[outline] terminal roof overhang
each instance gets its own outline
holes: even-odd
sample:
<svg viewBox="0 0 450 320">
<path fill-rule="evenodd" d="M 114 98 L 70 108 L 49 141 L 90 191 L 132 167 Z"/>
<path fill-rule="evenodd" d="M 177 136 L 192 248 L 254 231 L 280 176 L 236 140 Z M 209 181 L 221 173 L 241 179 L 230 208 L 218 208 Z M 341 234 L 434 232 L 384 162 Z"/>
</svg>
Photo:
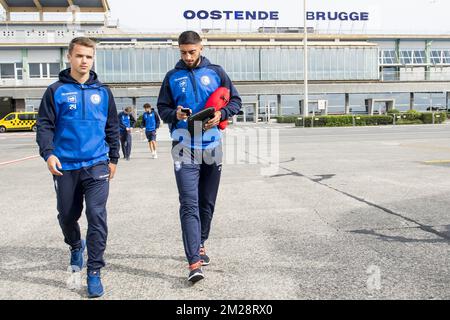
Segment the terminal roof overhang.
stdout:
<svg viewBox="0 0 450 320">
<path fill-rule="evenodd" d="M 109 5 L 107 0 L 0 0 L 0 5 L 7 13 L 28 12 L 35 12 L 39 13 L 52 12 L 67 12 L 73 10 L 78 7 L 80 12 L 99 13 L 105 13 L 110 11 Z"/>
</svg>

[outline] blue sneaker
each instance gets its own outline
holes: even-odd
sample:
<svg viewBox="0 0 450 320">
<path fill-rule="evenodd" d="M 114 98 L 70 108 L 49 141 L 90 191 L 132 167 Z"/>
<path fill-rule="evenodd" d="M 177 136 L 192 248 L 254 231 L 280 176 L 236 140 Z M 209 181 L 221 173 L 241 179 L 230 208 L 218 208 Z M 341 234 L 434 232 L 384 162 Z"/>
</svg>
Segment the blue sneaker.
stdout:
<svg viewBox="0 0 450 320">
<path fill-rule="evenodd" d="M 71 254 L 70 263 L 71 266 L 73 271 L 81 271 L 83 267 L 84 262 L 83 257 L 83 253 L 85 249 L 86 245 L 85 239 L 84 241 L 82 238 L 81 243 L 81 248 L 73 250 L 71 250 Z"/>
<path fill-rule="evenodd" d="M 91 298 L 95 298 L 100 297 L 104 294 L 104 290 L 101 282 L 100 271 L 89 271 L 87 275 L 87 283 L 88 297 Z"/>
</svg>

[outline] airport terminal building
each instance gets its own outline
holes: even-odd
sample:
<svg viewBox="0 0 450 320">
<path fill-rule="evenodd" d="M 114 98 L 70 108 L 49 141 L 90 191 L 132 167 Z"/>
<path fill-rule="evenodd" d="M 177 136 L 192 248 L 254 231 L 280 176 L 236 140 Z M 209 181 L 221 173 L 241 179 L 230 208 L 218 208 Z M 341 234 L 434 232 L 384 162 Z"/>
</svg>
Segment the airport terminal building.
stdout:
<svg viewBox="0 0 450 320">
<path fill-rule="evenodd" d="M 155 105 L 161 83 L 167 71 L 173 68 L 179 57 L 177 42 L 178 33 L 131 33 L 123 30 L 108 17 L 110 8 L 107 0 L 0 0 L 0 4 L 5 13 L 0 20 L 0 117 L 12 111 L 36 111 L 47 86 L 57 80 L 58 73 L 67 66 L 67 45 L 74 36 L 87 36 L 96 40 L 98 44 L 95 60 L 95 69 L 101 80 L 112 88 L 119 110 L 128 105 L 135 105 L 139 114 L 143 111 L 142 106 L 146 101 Z M 331 114 L 367 113 L 372 114 L 382 113 L 393 107 L 401 111 L 413 109 L 421 111 L 448 109 L 450 96 L 450 34 L 336 34 L 319 32 L 308 26 L 308 70 L 310 111 Z M 224 68 L 234 82 L 243 99 L 243 113 L 237 120 L 249 122 L 267 121 L 278 115 L 300 115 L 304 90 L 303 27 L 260 27 L 257 31 L 244 33 L 228 32 L 218 29 L 203 29 L 201 35 L 204 40 L 204 55 Z M 48 14 L 65 13 L 73 16 L 85 14 L 85 18 L 71 22 L 47 19 Z M 327 102 L 327 111 L 318 111 L 318 100 Z M 19 20 L 15 15 L 25 12 L 29 18 Z"/>
</svg>

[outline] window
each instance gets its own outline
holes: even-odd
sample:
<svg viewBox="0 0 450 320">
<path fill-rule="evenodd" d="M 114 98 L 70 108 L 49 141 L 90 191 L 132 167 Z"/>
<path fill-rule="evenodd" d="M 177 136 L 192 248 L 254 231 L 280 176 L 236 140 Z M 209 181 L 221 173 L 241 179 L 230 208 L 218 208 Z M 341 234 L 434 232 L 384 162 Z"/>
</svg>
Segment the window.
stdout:
<svg viewBox="0 0 450 320">
<path fill-rule="evenodd" d="M 0 64 L 0 78 L 3 79 L 14 79 L 15 77 L 15 71 L 14 64 L 12 63 L 10 64 Z"/>
<path fill-rule="evenodd" d="M 16 79 L 19 80 L 23 80 L 23 64 L 21 63 L 17 63 L 15 64 L 16 74 Z"/>
<path fill-rule="evenodd" d="M 441 51 L 439 50 L 433 50 L 430 55 L 431 59 L 431 63 L 434 64 L 441 64 Z"/>
<path fill-rule="evenodd" d="M 41 101 L 41 99 L 26 99 L 26 107 L 25 111 L 29 112 L 38 111 Z"/>
<path fill-rule="evenodd" d="M 22 63 L 7 63 L 3 64 L 0 64 L 0 79 L 13 79 L 22 80 L 23 78 L 23 74 Z"/>
<path fill-rule="evenodd" d="M 12 114 L 8 116 L 3 120 L 7 121 L 11 121 L 15 119 L 16 117 L 16 115 L 14 114 Z"/>
<path fill-rule="evenodd" d="M 444 52 L 443 50 L 443 59 L 442 63 L 445 64 L 450 64 L 450 52 L 449 50 L 445 50 Z"/>
<path fill-rule="evenodd" d="M 37 63 L 31 63 L 30 62 L 29 67 L 30 78 L 39 78 L 41 77 L 41 73 L 40 68 L 41 64 Z"/>
<path fill-rule="evenodd" d="M 36 114 L 19 114 L 18 116 L 19 120 L 36 120 L 37 116 Z"/>
<path fill-rule="evenodd" d="M 30 63 L 29 66 L 30 74 L 30 78 L 57 78 L 59 74 L 60 70 L 60 64 L 58 63 Z"/>
<path fill-rule="evenodd" d="M 48 74 L 49 74 L 47 65 L 45 64 L 41 64 L 41 70 L 42 74 L 41 77 L 48 78 Z"/>
<path fill-rule="evenodd" d="M 55 78 L 58 77 L 60 71 L 60 67 L 59 63 L 50 63 L 49 66 L 50 76 L 51 78 Z"/>
<path fill-rule="evenodd" d="M 387 65 L 386 64 L 390 65 L 398 63 L 397 62 L 395 50 L 383 50 L 381 53 L 381 64 Z"/>
<path fill-rule="evenodd" d="M 401 64 L 412 64 L 412 56 L 413 52 L 409 50 L 410 51 L 400 51 L 400 60 Z"/>
<path fill-rule="evenodd" d="M 397 69 L 397 67 L 383 67 L 382 72 L 382 80 L 387 81 L 398 81 L 399 79 L 399 72 Z"/>
<path fill-rule="evenodd" d="M 417 50 L 413 51 L 414 56 L 413 61 L 414 64 L 425 64 L 426 60 L 425 57 L 425 51 L 420 50 Z"/>
</svg>

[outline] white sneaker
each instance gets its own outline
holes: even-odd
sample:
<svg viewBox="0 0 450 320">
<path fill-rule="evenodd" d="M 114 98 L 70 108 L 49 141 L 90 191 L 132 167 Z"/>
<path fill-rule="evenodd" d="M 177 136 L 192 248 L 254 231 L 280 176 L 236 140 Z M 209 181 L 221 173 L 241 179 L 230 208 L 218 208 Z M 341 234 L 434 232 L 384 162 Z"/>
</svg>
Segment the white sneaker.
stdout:
<svg viewBox="0 0 450 320">
<path fill-rule="evenodd" d="M 158 157 L 156 153 L 156 151 L 153 156 L 154 159 L 157 159 Z"/>
</svg>

